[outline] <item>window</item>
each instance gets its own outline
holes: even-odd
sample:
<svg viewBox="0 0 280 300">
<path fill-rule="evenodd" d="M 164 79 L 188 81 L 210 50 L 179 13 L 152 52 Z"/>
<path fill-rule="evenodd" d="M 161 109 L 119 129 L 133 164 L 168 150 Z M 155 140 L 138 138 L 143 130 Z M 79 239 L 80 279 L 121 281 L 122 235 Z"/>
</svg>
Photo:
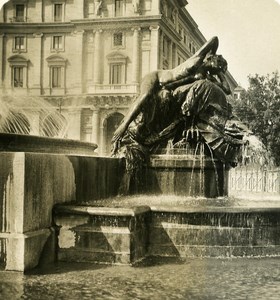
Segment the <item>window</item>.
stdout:
<svg viewBox="0 0 280 300">
<path fill-rule="evenodd" d="M 61 73 L 61 67 L 52 67 L 51 69 L 51 73 L 52 79 L 51 77 L 52 88 L 58 88 L 62 87 L 61 75 L 62 71 Z"/>
<path fill-rule="evenodd" d="M 181 35 L 183 35 L 183 30 L 181 26 L 180 25 L 178 29 L 179 35 L 183 36 Z"/>
<path fill-rule="evenodd" d="M 57 54 L 54 54 L 46 58 L 48 64 L 49 70 L 49 93 L 52 94 L 61 95 L 65 94 L 66 90 L 66 83 L 65 78 L 66 70 L 67 60 L 65 59 L 61 56 Z"/>
<path fill-rule="evenodd" d="M 115 51 L 107 55 L 109 71 L 109 84 L 115 84 L 113 85 L 120 84 L 124 84 L 126 81 L 126 74 L 127 60 L 127 56 L 125 56 L 117 51 Z"/>
<path fill-rule="evenodd" d="M 16 36 L 14 40 L 14 49 L 17 50 L 25 50 L 25 37 L 23 36 Z"/>
<path fill-rule="evenodd" d="M 61 3 L 57 4 L 54 4 L 54 21 L 57 22 L 61 22 L 62 20 L 62 16 L 63 16 L 62 12 L 63 8 L 63 4 L 59 4 Z"/>
<path fill-rule="evenodd" d="M 182 58 L 178 57 L 177 65 L 180 65 L 181 63 L 181 59 Z"/>
<path fill-rule="evenodd" d="M 122 82 L 122 64 L 111 64 L 110 73 L 111 73 L 110 76 L 110 84 L 121 84 Z"/>
<path fill-rule="evenodd" d="M 174 9 L 171 13 L 170 17 L 173 24 L 176 24 L 176 13 Z"/>
<path fill-rule="evenodd" d="M 144 10 L 149 11 L 152 9 L 152 3 L 151 5 L 152 0 L 146 0 L 145 2 L 144 0 L 143 7 L 144 5 Z"/>
<path fill-rule="evenodd" d="M 118 17 L 123 16 L 123 0 L 115 0 L 115 16 Z"/>
<path fill-rule="evenodd" d="M 195 46 L 193 46 L 192 49 L 192 53 L 195 54 L 196 50 Z"/>
<path fill-rule="evenodd" d="M 58 51 L 63 51 L 63 36 L 53 36 L 52 43 L 52 49 Z"/>
<path fill-rule="evenodd" d="M 168 48 L 168 42 L 165 37 L 163 40 L 163 55 L 166 59 L 168 56 L 168 51 L 169 53 Z"/>
<path fill-rule="evenodd" d="M 115 33 L 113 36 L 113 45 L 116 46 L 123 46 L 123 34 L 121 33 Z"/>
<path fill-rule="evenodd" d="M 10 65 L 11 69 L 10 68 L 11 80 L 11 87 L 16 88 L 26 88 L 27 86 L 27 75 L 29 60 L 27 60 L 24 56 L 16 54 L 8 58 L 8 61 Z"/>
<path fill-rule="evenodd" d="M 16 22 L 24 22 L 24 17 L 25 5 L 23 4 L 16 4 L 15 7 L 15 14 Z"/>
<path fill-rule="evenodd" d="M 13 70 L 13 87 L 20 88 L 18 87 L 23 87 L 23 67 L 14 67 Z"/>
</svg>

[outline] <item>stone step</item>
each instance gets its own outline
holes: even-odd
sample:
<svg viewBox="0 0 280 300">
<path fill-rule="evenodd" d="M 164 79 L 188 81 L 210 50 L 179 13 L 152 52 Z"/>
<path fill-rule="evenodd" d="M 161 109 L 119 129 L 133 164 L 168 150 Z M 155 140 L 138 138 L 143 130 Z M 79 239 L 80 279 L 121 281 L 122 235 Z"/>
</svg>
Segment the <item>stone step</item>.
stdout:
<svg viewBox="0 0 280 300">
<path fill-rule="evenodd" d="M 101 263 L 124 264 L 133 264 L 145 257 L 147 252 L 148 239 L 147 226 L 150 209 L 149 207 L 138 207 L 129 209 L 125 208 L 108 208 L 84 206 L 74 206 L 65 205 L 55 207 L 54 222 L 59 227 L 58 244 L 58 259 L 62 261 L 85 261 Z"/>
<path fill-rule="evenodd" d="M 54 224 L 59 227 L 58 242 L 58 259 L 62 261 L 76 261 L 117 264 L 133 264 L 149 256 L 174 257 L 210 257 L 255 256 L 280 255 L 280 208 L 210 207 L 197 208 L 171 207 L 155 207 L 141 206 L 129 208 L 64 205 L 59 205 L 54 208 Z"/>
</svg>

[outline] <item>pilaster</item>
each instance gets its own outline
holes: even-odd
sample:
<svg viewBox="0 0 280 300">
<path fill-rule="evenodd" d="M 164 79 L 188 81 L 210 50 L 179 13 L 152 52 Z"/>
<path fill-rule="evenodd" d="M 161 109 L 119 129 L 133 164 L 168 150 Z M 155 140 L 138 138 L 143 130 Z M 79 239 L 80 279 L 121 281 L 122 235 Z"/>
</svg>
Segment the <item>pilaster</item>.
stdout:
<svg viewBox="0 0 280 300">
<path fill-rule="evenodd" d="M 141 30 L 141 28 L 132 28 L 133 32 L 133 45 L 132 64 L 132 83 L 138 83 L 139 81 L 139 71 L 140 57 L 140 53 L 139 34 Z"/>
<path fill-rule="evenodd" d="M 158 69 L 159 61 L 159 39 L 159 26 L 152 26 L 149 28 L 151 32 L 151 56 L 150 67 L 150 71 L 154 71 Z"/>
<path fill-rule="evenodd" d="M 87 36 L 86 55 L 86 61 L 87 85 L 87 91 L 89 91 L 89 89 L 93 84 L 93 69 L 94 51 L 94 38 L 92 33 L 89 33 Z"/>
<path fill-rule="evenodd" d="M 73 64 L 74 68 L 73 70 L 75 78 L 74 79 L 75 84 L 71 86 L 67 86 L 68 89 L 71 90 L 71 93 L 77 94 L 82 92 L 82 86 L 84 74 L 83 69 L 84 63 L 83 58 L 84 60 L 84 50 L 83 52 L 84 44 L 84 30 L 80 30 L 78 31 L 74 31 L 70 34 L 74 37 L 74 41 L 77 46 L 75 47 L 76 51 L 76 55 L 74 56 L 73 57 Z"/>
<path fill-rule="evenodd" d="M 152 10 L 153 14 L 160 14 L 160 0 L 152 0 Z"/>
<path fill-rule="evenodd" d="M 0 59 L 1 57 L 0 62 L 0 88 L 2 87 L 4 78 L 3 74 L 4 70 L 3 68 L 4 68 L 3 64 L 4 50 L 4 36 L 5 36 L 4 34 L 0 34 Z"/>
<path fill-rule="evenodd" d="M 101 82 L 101 50 L 102 30 L 97 30 L 93 33 L 95 33 L 94 48 L 94 66 L 93 64 L 94 72 L 94 80 L 93 78 L 94 84 L 100 84 Z"/>
<path fill-rule="evenodd" d="M 32 81 L 32 85 L 30 85 L 31 89 L 34 90 L 35 95 L 40 95 L 42 86 L 42 45 L 43 33 L 33 33 L 33 49 L 36 49 L 36 55 L 33 55 L 32 60 L 33 67 L 32 68 L 32 72 L 33 76 Z"/>
</svg>

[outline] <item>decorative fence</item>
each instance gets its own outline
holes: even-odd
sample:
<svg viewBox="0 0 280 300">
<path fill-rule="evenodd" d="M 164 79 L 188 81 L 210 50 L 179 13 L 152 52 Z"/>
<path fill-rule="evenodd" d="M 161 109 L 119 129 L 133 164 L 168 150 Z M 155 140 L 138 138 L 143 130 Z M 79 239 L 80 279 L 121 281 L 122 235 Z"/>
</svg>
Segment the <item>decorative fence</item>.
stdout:
<svg viewBox="0 0 280 300">
<path fill-rule="evenodd" d="M 266 193 L 271 193 L 280 194 L 280 168 L 270 169 L 251 168 L 243 167 L 238 167 L 231 170 L 229 176 L 229 192 L 245 192 Z"/>
</svg>

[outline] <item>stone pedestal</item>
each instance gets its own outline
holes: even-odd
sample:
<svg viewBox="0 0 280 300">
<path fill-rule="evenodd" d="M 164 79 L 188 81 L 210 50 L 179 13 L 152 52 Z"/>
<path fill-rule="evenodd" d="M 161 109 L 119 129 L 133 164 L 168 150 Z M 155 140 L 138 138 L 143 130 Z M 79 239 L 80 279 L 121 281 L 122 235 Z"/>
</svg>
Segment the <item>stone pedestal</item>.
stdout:
<svg viewBox="0 0 280 300">
<path fill-rule="evenodd" d="M 46 252 L 46 260 L 50 261 L 54 261 L 55 255 L 55 238 L 54 229 L 52 226 L 52 208 L 56 201 L 71 201 L 75 196 L 75 181 L 73 169 L 71 162 L 64 156 L 17 152 L 15 153 L 7 152 L 5 153 L 0 153 L 0 236 L 0 261 L 6 270 L 19 271 L 24 271 L 35 267 L 39 264 L 44 248 L 47 247 Z"/>
<path fill-rule="evenodd" d="M 212 198 L 222 196 L 226 196 L 228 193 L 228 167 L 219 161 L 197 155 L 153 155 L 150 160 L 150 164 L 148 168 L 146 178 L 149 178 L 146 184 L 146 188 L 147 192 L 187 196 L 199 196 Z"/>
</svg>

